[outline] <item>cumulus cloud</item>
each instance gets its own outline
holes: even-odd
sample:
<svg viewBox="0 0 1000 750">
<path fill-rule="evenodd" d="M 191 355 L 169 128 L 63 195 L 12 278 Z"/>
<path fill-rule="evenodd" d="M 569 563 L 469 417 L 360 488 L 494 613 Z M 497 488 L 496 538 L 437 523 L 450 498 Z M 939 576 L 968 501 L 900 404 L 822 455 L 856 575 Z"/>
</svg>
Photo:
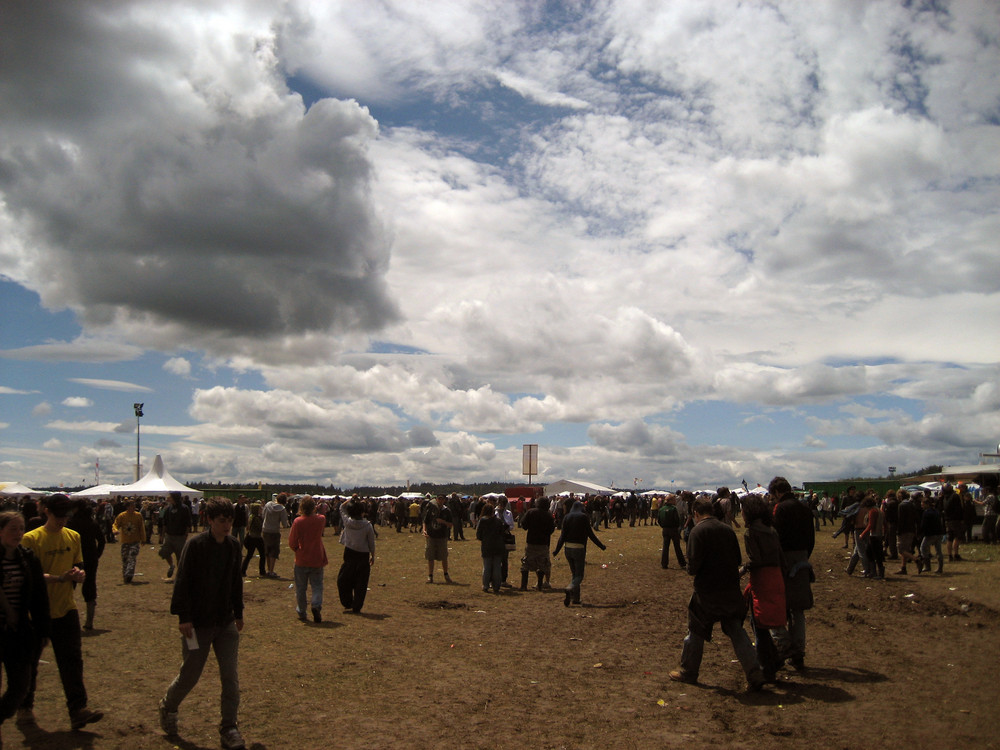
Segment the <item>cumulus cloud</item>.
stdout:
<svg viewBox="0 0 1000 750">
<path fill-rule="evenodd" d="M 6 277 L 38 292 L 49 309 L 71 308 L 84 330 L 0 352 L 11 361 L 125 362 L 158 348 L 171 381 L 187 381 L 196 361 L 213 384 L 190 395 L 189 425 L 156 425 L 178 463 L 193 475 L 371 482 L 518 476 L 517 436 L 543 444 L 543 476 L 662 484 L 853 474 L 960 459 L 998 432 L 1000 266 L 994 261 L 998 219 L 1000 14 L 990 3 L 941 6 L 708 3 L 515 4 L 307 3 L 229 3 L 225 14 L 179 2 L 167 13 L 140 3 L 47 7 L 17 4 L 0 30 L 7 62 L 0 74 L 4 137 L 0 141 L 0 256 Z M 725 404 L 754 445 L 695 444 L 683 411 L 694 402 Z M 61 433 L 131 433 L 133 423 L 52 422 Z M 128 392 L 152 390 L 104 371 L 76 384 Z"/>
<path fill-rule="evenodd" d="M 34 287 L 50 307 L 71 307 L 88 327 L 124 331 L 137 343 L 162 347 L 198 341 L 208 350 L 237 354 L 258 339 L 269 340 L 317 332 L 374 330 L 396 316 L 382 279 L 388 259 L 386 234 L 369 198 L 371 167 L 365 148 L 378 131 L 373 118 L 355 102 L 324 100 L 305 110 L 299 97 L 287 90 L 280 76 L 269 18 L 254 15 L 249 5 L 225 16 L 189 7 L 169 23 L 150 7 L 137 3 L 128 8 L 67 7 L 44 13 L 31 4 L 18 4 L 10 11 L 3 44 L 10 54 L 4 75 L 5 139 L 0 153 L 5 201 L 3 209 L 15 217 L 19 244 L 4 249 L 16 257 L 17 279 Z M 42 97 L 34 77 L 40 62 L 71 73 L 49 82 Z M 90 55 L 93 49 L 117 50 L 106 58 Z"/>
<path fill-rule="evenodd" d="M 85 397 L 68 397 L 62 401 L 62 405 L 73 408 L 87 408 L 93 406 L 93 401 Z"/>
<path fill-rule="evenodd" d="M 165 362 L 163 366 L 164 370 L 180 377 L 188 377 L 191 373 L 191 363 L 186 359 L 182 357 L 172 357 Z"/>
</svg>

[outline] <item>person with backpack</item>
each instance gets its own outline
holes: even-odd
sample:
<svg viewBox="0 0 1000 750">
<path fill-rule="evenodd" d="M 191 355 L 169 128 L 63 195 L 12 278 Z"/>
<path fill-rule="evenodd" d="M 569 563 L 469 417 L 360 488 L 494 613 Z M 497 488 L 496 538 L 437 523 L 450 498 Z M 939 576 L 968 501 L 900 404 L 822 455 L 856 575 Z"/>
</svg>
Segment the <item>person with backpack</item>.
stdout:
<svg viewBox="0 0 1000 750">
<path fill-rule="evenodd" d="M 676 496 L 668 493 L 657 514 L 657 522 L 661 529 L 662 535 L 661 568 L 669 569 L 670 545 L 673 544 L 675 553 L 681 569 L 686 568 L 686 560 L 682 550 L 680 530 L 681 522 L 679 513 L 676 507 Z"/>
</svg>

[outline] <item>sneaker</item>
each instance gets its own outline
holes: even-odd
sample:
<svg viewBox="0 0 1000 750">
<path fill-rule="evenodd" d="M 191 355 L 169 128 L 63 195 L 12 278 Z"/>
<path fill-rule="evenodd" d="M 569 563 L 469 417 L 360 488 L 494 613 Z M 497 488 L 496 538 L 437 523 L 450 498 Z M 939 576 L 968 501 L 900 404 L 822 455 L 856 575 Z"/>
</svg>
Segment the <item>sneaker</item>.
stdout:
<svg viewBox="0 0 1000 750">
<path fill-rule="evenodd" d="M 572 594 L 571 590 L 567 589 L 564 596 L 564 607 L 569 607 L 572 599 Z"/>
<path fill-rule="evenodd" d="M 221 745 L 224 750 L 243 750 L 247 746 L 244 740 L 236 727 L 231 727 L 221 732 L 220 739 Z"/>
<path fill-rule="evenodd" d="M 315 607 L 311 609 L 312 616 L 315 623 L 321 623 L 322 621 L 321 612 L 320 608 L 315 608 Z"/>
<path fill-rule="evenodd" d="M 165 699 L 161 699 L 159 703 L 159 724 L 162 731 L 169 737 L 177 736 L 178 731 L 177 716 L 177 712 L 169 712 L 166 707 Z"/>
<path fill-rule="evenodd" d="M 678 669 L 676 669 L 669 672 L 668 676 L 670 680 L 687 684 L 697 684 L 697 678 L 689 675 Z"/>
<path fill-rule="evenodd" d="M 27 725 L 36 725 L 36 719 L 31 708 L 19 708 L 16 713 L 16 724 L 20 726 Z"/>
<path fill-rule="evenodd" d="M 84 707 L 72 712 L 70 716 L 71 720 L 71 727 L 74 731 L 80 729 L 89 724 L 100 721 L 103 717 L 103 712 L 94 710 Z"/>
<path fill-rule="evenodd" d="M 428 584 L 432 584 L 433 582 L 433 576 L 428 576 L 426 580 L 427 585 Z"/>
</svg>

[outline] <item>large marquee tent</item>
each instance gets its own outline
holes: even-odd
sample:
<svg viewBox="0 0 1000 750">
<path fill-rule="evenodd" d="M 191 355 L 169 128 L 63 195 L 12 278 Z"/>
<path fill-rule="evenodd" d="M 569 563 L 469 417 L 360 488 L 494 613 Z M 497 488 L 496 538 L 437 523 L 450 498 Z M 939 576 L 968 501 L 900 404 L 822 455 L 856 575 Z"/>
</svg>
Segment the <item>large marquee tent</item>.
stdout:
<svg viewBox="0 0 1000 750">
<path fill-rule="evenodd" d="M 164 466 L 161 456 L 156 455 L 153 466 L 145 476 L 132 484 L 115 487 L 108 492 L 113 496 L 145 496 L 166 497 L 172 492 L 179 492 L 186 497 L 203 497 L 203 492 L 186 486 L 171 476 Z"/>
</svg>

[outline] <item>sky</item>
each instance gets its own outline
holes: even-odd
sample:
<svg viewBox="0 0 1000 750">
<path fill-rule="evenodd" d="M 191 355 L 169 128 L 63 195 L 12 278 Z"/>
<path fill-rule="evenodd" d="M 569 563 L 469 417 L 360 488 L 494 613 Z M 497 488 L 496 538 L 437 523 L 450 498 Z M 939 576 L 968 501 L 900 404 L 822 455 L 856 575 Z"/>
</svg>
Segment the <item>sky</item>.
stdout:
<svg viewBox="0 0 1000 750">
<path fill-rule="evenodd" d="M 416 2 L 412 0 L 41 3 L 15 0 L 0 7 L 0 480 L 58 487 L 133 480 L 137 447 L 144 472 L 158 453 L 173 476 L 188 482 L 313 482 L 345 488 L 427 482 L 522 481 L 522 445 L 538 444 L 538 484 L 571 477 L 617 488 L 688 488 L 885 475 L 929 466 L 973 463 L 1000 443 L 1000 3 L 990 2 L 646 0 Z"/>
</svg>

